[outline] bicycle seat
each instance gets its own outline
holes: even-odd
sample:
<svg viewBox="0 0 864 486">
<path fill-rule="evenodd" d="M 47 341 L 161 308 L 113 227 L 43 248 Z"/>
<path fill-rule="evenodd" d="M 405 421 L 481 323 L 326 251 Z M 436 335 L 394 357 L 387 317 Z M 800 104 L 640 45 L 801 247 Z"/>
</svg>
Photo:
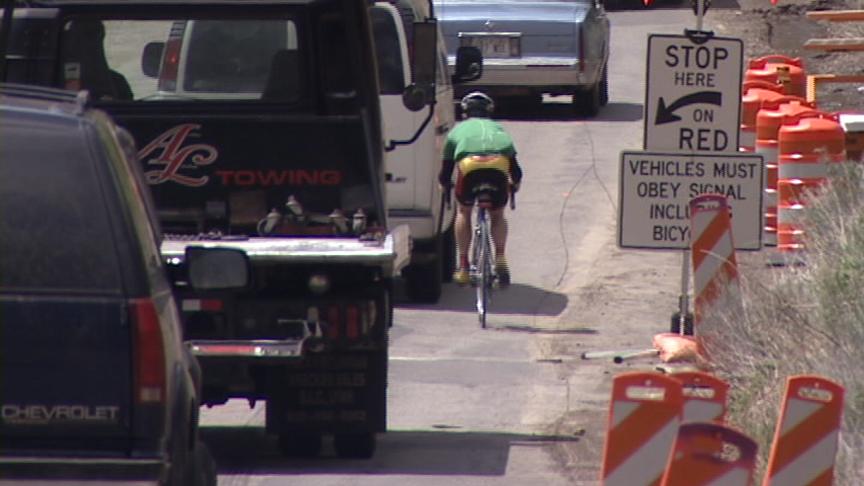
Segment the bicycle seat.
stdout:
<svg viewBox="0 0 864 486">
<path fill-rule="evenodd" d="M 475 205 L 487 208 L 492 208 L 495 198 L 495 194 L 501 189 L 497 186 L 489 183 L 481 183 L 472 189 L 472 193 L 474 197 Z"/>
<path fill-rule="evenodd" d="M 463 191 L 462 193 L 467 202 L 472 202 L 476 205 L 481 204 L 488 207 L 501 207 L 507 199 L 507 192 L 509 185 L 509 178 L 508 174 L 497 169 L 484 168 L 482 169 L 476 169 L 464 175 L 462 182 Z"/>
</svg>

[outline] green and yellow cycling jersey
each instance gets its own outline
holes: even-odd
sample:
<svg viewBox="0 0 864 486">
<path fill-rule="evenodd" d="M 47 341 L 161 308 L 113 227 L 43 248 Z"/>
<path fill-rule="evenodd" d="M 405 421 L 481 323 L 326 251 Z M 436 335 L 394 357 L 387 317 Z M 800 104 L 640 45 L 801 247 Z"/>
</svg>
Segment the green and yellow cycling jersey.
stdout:
<svg viewBox="0 0 864 486">
<path fill-rule="evenodd" d="M 449 133 L 443 150 L 443 160 L 459 161 L 470 155 L 502 155 L 509 158 L 515 156 L 515 150 L 512 138 L 499 123 L 487 118 L 475 117 L 462 121 Z M 505 165 L 502 170 L 508 173 L 510 165 Z"/>
</svg>

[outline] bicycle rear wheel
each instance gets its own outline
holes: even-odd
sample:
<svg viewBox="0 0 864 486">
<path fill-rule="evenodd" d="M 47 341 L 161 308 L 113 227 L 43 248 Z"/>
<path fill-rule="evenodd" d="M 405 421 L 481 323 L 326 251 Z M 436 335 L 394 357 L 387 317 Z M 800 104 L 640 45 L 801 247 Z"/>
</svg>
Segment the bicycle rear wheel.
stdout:
<svg viewBox="0 0 864 486">
<path fill-rule="evenodd" d="M 478 280 L 476 288 L 476 305 L 478 314 L 478 318 L 481 328 L 486 328 L 488 308 L 492 283 L 491 262 L 491 251 L 489 237 L 489 230 L 488 221 L 485 209 L 481 208 L 478 212 L 478 230 L 475 235 L 476 258 L 475 263 L 478 273 Z"/>
</svg>

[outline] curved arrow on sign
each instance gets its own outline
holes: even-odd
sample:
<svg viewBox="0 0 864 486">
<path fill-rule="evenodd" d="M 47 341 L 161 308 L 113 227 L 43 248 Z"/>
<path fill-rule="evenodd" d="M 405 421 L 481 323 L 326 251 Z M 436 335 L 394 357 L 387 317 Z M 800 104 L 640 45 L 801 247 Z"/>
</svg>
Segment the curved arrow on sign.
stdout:
<svg viewBox="0 0 864 486">
<path fill-rule="evenodd" d="M 673 102 L 667 107 L 663 98 L 660 98 L 657 112 L 655 120 L 655 125 L 659 125 L 681 120 L 681 118 L 674 113 L 677 109 L 687 105 L 704 103 L 722 106 L 722 92 L 703 91 L 686 95 Z"/>
</svg>

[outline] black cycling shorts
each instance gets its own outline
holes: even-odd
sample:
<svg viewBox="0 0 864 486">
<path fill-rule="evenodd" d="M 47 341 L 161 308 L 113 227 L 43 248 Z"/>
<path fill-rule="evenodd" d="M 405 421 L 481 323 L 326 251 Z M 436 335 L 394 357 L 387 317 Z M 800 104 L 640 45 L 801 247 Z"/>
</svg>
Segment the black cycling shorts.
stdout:
<svg viewBox="0 0 864 486">
<path fill-rule="evenodd" d="M 508 203 L 510 185 L 509 176 L 500 170 L 494 169 L 478 169 L 463 175 L 458 173 L 455 189 L 455 197 L 460 204 L 469 206 L 474 205 L 475 199 L 481 198 L 490 202 L 493 209 L 503 208 Z"/>
</svg>

